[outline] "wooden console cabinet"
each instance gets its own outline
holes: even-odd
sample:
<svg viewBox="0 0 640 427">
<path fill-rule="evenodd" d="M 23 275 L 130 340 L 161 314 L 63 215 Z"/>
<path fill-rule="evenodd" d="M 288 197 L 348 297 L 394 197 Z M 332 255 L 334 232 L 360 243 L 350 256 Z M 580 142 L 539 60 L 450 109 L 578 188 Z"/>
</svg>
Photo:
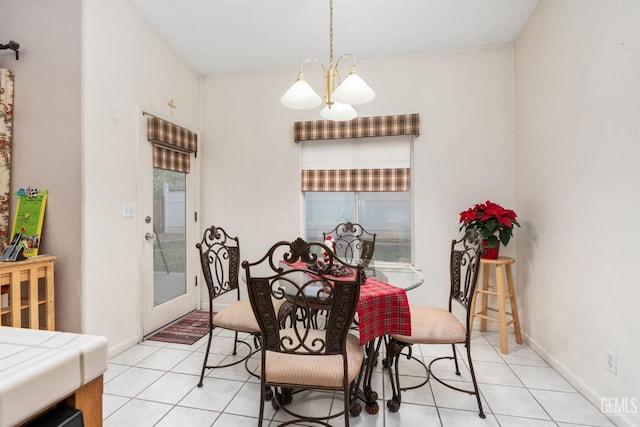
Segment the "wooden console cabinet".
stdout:
<svg viewBox="0 0 640 427">
<path fill-rule="evenodd" d="M 55 331 L 54 288 L 54 261 L 58 257 L 47 255 L 38 255 L 22 261 L 8 262 L 0 262 L 0 326 L 9 326 L 48 330 Z"/>
</svg>

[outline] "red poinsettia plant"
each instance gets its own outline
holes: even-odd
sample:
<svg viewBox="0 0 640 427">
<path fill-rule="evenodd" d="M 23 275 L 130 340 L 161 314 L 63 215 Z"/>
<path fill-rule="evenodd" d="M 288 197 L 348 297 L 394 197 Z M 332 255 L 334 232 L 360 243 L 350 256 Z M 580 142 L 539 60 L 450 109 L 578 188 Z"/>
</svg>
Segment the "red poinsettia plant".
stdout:
<svg viewBox="0 0 640 427">
<path fill-rule="evenodd" d="M 460 230 L 467 230 L 474 227 L 478 229 L 483 239 L 487 241 L 487 248 L 493 248 L 498 247 L 500 242 L 506 246 L 513 234 L 513 226 L 521 227 L 518 222 L 516 213 L 512 210 L 504 208 L 500 205 L 487 200 L 485 203 L 477 204 L 472 208 L 466 210 L 460 213 Z"/>
</svg>

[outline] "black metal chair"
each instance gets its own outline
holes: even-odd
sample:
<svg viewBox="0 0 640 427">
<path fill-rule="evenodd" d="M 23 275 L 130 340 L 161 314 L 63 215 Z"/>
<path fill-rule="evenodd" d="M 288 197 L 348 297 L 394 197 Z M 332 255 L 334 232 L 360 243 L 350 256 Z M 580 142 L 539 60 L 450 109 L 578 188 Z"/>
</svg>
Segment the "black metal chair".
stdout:
<svg viewBox="0 0 640 427">
<path fill-rule="evenodd" d="M 240 332 L 254 335 L 254 343 L 257 347 L 260 330 L 249 301 L 240 299 L 239 277 L 240 261 L 240 247 L 238 238 L 229 236 L 223 228 L 212 226 L 205 230 L 201 243 L 195 244 L 199 251 L 201 265 L 209 296 L 209 336 L 198 387 L 202 387 L 203 379 L 206 369 L 229 367 L 245 361 L 255 352 L 249 343 L 238 338 Z M 237 345 L 241 344 L 248 347 L 248 353 L 241 358 L 232 362 L 218 365 L 207 365 L 212 342 L 213 332 L 216 327 L 234 331 L 234 340 L 233 355 L 237 355 Z M 237 300 L 216 313 L 213 309 L 214 300 L 230 292 L 236 292 Z"/>
<path fill-rule="evenodd" d="M 450 292 L 448 309 L 424 306 L 410 305 L 412 336 L 391 335 L 387 343 L 387 357 L 385 364 L 388 368 L 393 396 L 387 403 L 388 410 L 395 412 L 399 410 L 401 403 L 401 391 L 417 388 L 426 384 L 431 377 L 449 388 L 476 396 L 480 417 L 485 419 L 472 361 L 470 341 L 471 333 L 470 315 L 472 310 L 480 263 L 480 258 L 483 253 L 481 235 L 475 228 L 466 232 L 464 237 L 459 241 L 453 240 L 451 244 L 450 261 Z M 433 373 L 432 365 L 442 360 L 454 360 L 456 375 L 460 375 L 455 344 L 464 344 L 473 386 L 473 389 L 464 389 L 454 386 L 439 378 Z M 426 368 L 426 379 L 418 385 L 401 388 L 400 383 L 399 360 L 402 355 L 419 362 Z M 450 344 L 454 355 L 436 358 L 429 363 L 428 367 L 421 361 L 412 357 L 412 344 Z M 465 319 L 463 324 L 452 312 L 454 300 L 464 308 Z"/>
<path fill-rule="evenodd" d="M 331 231 L 322 233 L 324 241 L 330 235 L 333 245 L 333 251 L 339 257 L 345 260 L 361 260 L 364 266 L 367 268 L 373 256 L 375 248 L 376 233 L 370 233 L 358 223 L 345 222 L 339 224 Z"/>
<path fill-rule="evenodd" d="M 262 425 L 264 417 L 265 394 L 271 385 L 274 392 L 272 404 L 276 410 L 281 409 L 296 418 L 281 425 L 305 422 L 310 422 L 328 426 L 327 420 L 344 415 L 344 425 L 349 426 L 349 414 L 356 416 L 361 410 L 357 395 L 364 355 L 357 336 L 349 332 L 357 308 L 363 272 L 363 266 L 348 266 L 330 252 L 328 263 L 318 268 L 319 254 L 328 248 L 320 242 L 307 242 L 299 238 L 292 242 L 284 241 L 274 244 L 262 258 L 255 262 L 243 261 L 242 265 L 246 275 L 250 300 L 261 331 L 261 354 L 260 373 L 262 394 L 258 425 Z M 292 394 L 309 389 L 334 390 L 343 392 L 344 404 L 342 410 L 324 417 L 315 417 L 296 413 L 286 407 L 291 400 Z M 327 322 L 318 330 L 307 321 L 295 321 L 288 325 L 281 321 L 278 305 L 273 302 L 286 300 L 300 310 L 310 311 L 320 303 L 328 307 Z M 351 268 L 352 274 L 338 278 L 330 274 L 337 268 Z"/>
</svg>

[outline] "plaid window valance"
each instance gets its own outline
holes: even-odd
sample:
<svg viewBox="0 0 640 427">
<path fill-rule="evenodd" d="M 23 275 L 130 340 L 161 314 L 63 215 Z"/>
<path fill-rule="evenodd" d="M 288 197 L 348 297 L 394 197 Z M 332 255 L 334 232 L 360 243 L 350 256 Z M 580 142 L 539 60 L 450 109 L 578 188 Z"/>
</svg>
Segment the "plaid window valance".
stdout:
<svg viewBox="0 0 640 427">
<path fill-rule="evenodd" d="M 154 167 L 188 173 L 190 172 L 190 153 L 197 153 L 197 134 L 184 128 L 154 116 L 149 116 L 147 122 L 147 139 L 154 145 L 153 150 L 153 159 Z"/>
<path fill-rule="evenodd" d="M 410 168 L 398 168 L 396 169 L 337 169 L 315 170 L 301 170 L 301 186 L 302 191 L 328 192 L 344 192 L 348 191 L 359 192 L 374 192 L 409 191 L 410 185 Z"/>
<path fill-rule="evenodd" d="M 313 140 L 343 139 L 369 137 L 409 135 L 419 136 L 419 113 L 413 114 L 385 116 L 366 117 L 358 118 L 348 121 L 333 121 L 325 120 L 298 122 L 294 122 L 294 142 Z"/>
</svg>

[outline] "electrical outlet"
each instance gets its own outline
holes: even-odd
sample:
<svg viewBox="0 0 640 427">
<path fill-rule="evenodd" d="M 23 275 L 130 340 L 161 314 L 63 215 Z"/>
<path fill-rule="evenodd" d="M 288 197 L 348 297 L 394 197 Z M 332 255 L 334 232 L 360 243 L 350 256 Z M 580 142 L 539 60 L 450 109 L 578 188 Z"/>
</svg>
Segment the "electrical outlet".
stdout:
<svg viewBox="0 0 640 427">
<path fill-rule="evenodd" d="M 610 349 L 606 349 L 607 359 L 607 369 L 612 373 L 617 376 L 617 356 L 615 352 Z"/>
</svg>

